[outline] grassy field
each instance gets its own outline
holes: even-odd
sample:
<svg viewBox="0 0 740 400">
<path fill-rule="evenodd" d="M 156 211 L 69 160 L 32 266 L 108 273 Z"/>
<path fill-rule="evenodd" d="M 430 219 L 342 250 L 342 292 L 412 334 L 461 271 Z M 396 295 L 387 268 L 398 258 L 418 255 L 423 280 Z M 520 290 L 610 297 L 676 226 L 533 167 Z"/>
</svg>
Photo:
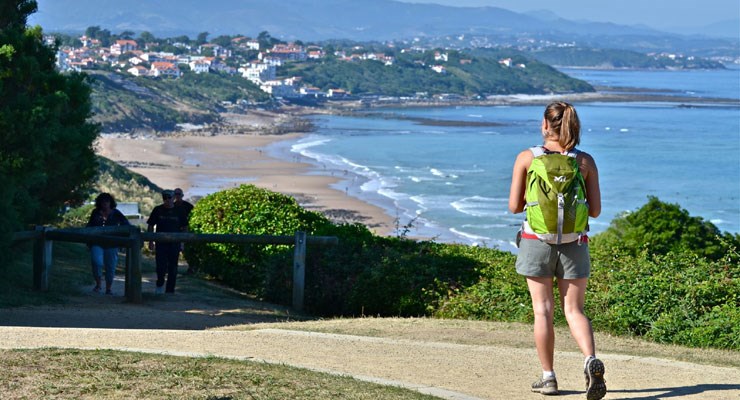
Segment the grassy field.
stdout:
<svg viewBox="0 0 740 400">
<path fill-rule="evenodd" d="M 88 351 L 56 349 L 0 351 L 0 368 L 4 369 L 0 377 L 0 390 L 4 399 L 13 398 L 40 399 L 44 398 L 85 399 L 99 398 L 112 399 L 305 399 L 430 399 L 436 398 L 408 390 L 358 381 L 350 378 L 283 366 L 247 361 L 228 360 L 215 358 L 195 358 L 108 351 Z"/>
</svg>

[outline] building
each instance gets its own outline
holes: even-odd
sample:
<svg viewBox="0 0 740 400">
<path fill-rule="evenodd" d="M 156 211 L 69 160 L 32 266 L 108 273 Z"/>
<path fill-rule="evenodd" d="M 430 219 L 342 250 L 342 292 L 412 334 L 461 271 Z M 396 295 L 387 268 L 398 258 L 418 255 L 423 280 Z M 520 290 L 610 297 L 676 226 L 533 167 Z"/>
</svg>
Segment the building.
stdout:
<svg viewBox="0 0 740 400">
<path fill-rule="evenodd" d="M 264 82 L 271 81 L 276 79 L 276 66 L 264 63 L 251 63 L 239 69 L 243 77 L 258 85 Z"/>
<path fill-rule="evenodd" d="M 158 77 L 162 76 L 167 77 L 179 78 L 181 76 L 181 72 L 175 63 L 158 61 L 152 63 L 149 75 L 151 76 Z"/>
<path fill-rule="evenodd" d="M 116 43 L 110 46 L 110 50 L 111 54 L 116 55 L 120 55 L 124 53 L 133 51 L 137 49 L 138 45 L 136 41 L 132 40 L 117 40 Z"/>
<path fill-rule="evenodd" d="M 128 73 L 135 76 L 147 76 L 149 75 L 149 71 L 150 70 L 145 67 L 140 65 L 135 65 L 137 66 L 132 67 L 127 70 Z"/>
</svg>

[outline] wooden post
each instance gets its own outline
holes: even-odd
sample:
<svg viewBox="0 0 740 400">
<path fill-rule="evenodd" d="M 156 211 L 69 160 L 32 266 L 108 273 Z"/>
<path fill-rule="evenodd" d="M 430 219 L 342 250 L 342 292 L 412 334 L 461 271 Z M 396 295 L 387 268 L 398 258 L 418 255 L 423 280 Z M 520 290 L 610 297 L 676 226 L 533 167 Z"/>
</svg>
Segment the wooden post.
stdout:
<svg viewBox="0 0 740 400">
<path fill-rule="evenodd" d="M 133 303 L 138 304 L 142 303 L 142 285 L 141 262 L 142 257 L 141 254 L 143 243 L 141 232 L 137 226 L 131 229 L 130 242 L 130 247 L 127 260 L 128 272 L 126 277 L 127 281 L 126 285 L 127 291 L 126 296 L 127 300 Z"/>
<path fill-rule="evenodd" d="M 33 286 L 35 290 L 46 291 L 49 289 L 49 275 L 51 266 L 53 241 L 47 240 L 45 234 L 47 228 L 42 226 L 36 226 L 35 231 L 41 231 L 41 235 L 35 240 L 33 254 Z"/>
<path fill-rule="evenodd" d="M 299 311 L 303 311 L 304 303 L 305 277 L 306 236 L 306 232 L 298 231 L 295 235 L 294 265 L 293 270 L 293 295 L 292 302 L 293 308 Z"/>
</svg>

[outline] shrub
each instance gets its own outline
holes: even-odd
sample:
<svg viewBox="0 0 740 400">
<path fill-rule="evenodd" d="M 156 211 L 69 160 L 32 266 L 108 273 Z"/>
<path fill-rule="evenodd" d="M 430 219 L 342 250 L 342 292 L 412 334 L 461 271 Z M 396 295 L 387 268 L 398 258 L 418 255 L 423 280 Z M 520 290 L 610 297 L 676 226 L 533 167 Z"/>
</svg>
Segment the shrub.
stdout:
<svg viewBox="0 0 740 400">
<path fill-rule="evenodd" d="M 525 279 L 516 273 L 514 266 L 516 257 L 512 254 L 488 249 L 476 248 L 469 248 L 467 252 L 479 260 L 479 267 L 476 271 L 479 276 L 479 280 L 470 286 L 451 288 L 436 310 L 434 315 L 445 318 L 457 318 L 486 320 L 527 322 L 532 320 L 531 301 Z"/>
<path fill-rule="evenodd" d="M 429 242 L 418 242 L 401 238 L 390 238 L 374 236 L 367 228 L 359 224 L 324 226 L 318 234 L 339 237 L 339 245 L 325 248 L 309 249 L 307 259 L 305 303 L 307 311 L 326 316 L 347 315 L 415 316 L 431 314 L 439 298 L 446 296 L 448 288 L 459 288 L 472 284 L 477 278 L 476 269 L 482 267 L 480 260 L 470 255 L 470 247 L 459 245 L 448 245 Z M 287 304 L 290 285 L 289 255 L 287 253 L 270 259 L 267 271 L 273 271 L 267 282 L 266 299 Z"/>
<path fill-rule="evenodd" d="M 642 252 L 636 256 L 615 250 L 609 257 L 603 258 L 604 253 L 594 258 L 592 279 L 586 299 L 587 314 L 592 317 L 594 328 L 620 335 L 638 335 L 660 342 L 696 346 L 738 349 L 740 318 L 738 303 L 740 299 L 740 269 L 730 256 L 716 262 L 686 251 L 657 255 Z"/>
<path fill-rule="evenodd" d="M 87 204 L 82 206 L 75 208 L 70 209 L 62 215 L 62 218 L 59 224 L 60 227 L 81 227 L 86 225 L 94 208 L 94 204 Z"/>
<path fill-rule="evenodd" d="M 259 188 L 252 185 L 243 185 L 236 188 L 211 194 L 197 202 L 190 216 L 190 230 L 195 233 L 224 234 L 283 235 L 294 235 L 296 231 L 303 231 L 312 234 L 320 227 L 330 223 L 319 214 L 305 210 L 291 197 Z M 254 291 L 262 287 L 264 275 L 262 264 L 267 256 L 286 248 L 286 246 L 268 245 L 244 245 L 212 243 L 186 245 L 185 256 L 189 264 L 195 269 L 219 279 L 236 288 L 250 291 Z"/>
<path fill-rule="evenodd" d="M 633 255 L 644 249 L 653 254 L 666 254 L 671 251 L 687 250 L 692 252 L 715 260 L 720 258 L 728 252 L 728 245 L 738 247 L 740 243 L 737 235 L 733 236 L 728 233 L 722 234 L 715 225 L 698 217 L 691 217 L 686 209 L 682 209 L 679 205 L 661 202 L 658 198 L 650 196 L 647 203 L 635 212 L 627 213 L 614 219 L 608 229 L 594 238 L 593 244 L 597 247 L 613 247 L 617 246 Z"/>
</svg>

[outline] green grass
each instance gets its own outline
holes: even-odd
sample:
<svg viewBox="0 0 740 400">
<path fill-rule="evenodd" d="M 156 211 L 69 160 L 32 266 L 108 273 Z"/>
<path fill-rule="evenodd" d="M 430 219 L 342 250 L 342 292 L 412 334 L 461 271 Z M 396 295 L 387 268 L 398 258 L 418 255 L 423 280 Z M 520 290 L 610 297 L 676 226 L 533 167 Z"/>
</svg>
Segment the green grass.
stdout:
<svg viewBox="0 0 740 400">
<path fill-rule="evenodd" d="M 46 292 L 34 291 L 33 286 L 33 271 L 31 250 L 32 246 L 31 242 L 18 244 L 16 256 L 11 264 L 1 269 L 5 279 L 0 280 L 0 307 L 11 307 L 56 304 L 63 303 L 67 297 L 79 294 L 79 286 L 91 280 L 89 269 L 89 257 L 86 246 L 77 244 L 53 243 L 53 256 L 54 261 L 50 273 L 50 289 Z"/>
</svg>

